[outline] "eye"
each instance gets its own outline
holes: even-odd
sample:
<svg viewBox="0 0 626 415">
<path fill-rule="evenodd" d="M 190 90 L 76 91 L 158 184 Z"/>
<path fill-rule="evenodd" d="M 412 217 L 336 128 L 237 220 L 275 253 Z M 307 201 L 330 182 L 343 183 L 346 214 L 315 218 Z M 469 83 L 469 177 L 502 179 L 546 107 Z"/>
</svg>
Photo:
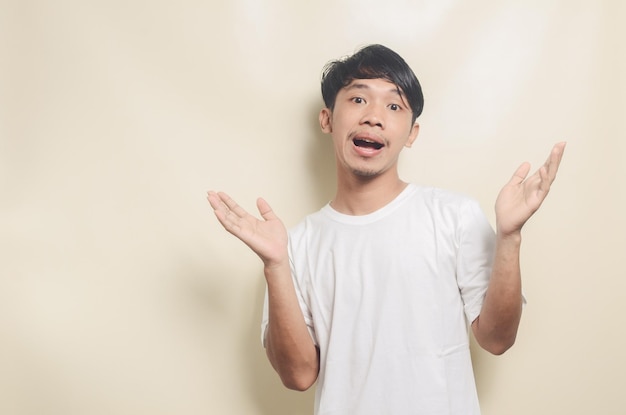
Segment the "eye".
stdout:
<svg viewBox="0 0 626 415">
<path fill-rule="evenodd" d="M 397 104 L 390 104 L 389 107 L 392 111 L 398 111 L 402 108 Z"/>
<path fill-rule="evenodd" d="M 352 98 L 352 101 L 357 104 L 360 104 L 365 102 L 363 98 L 361 97 L 356 97 Z"/>
</svg>

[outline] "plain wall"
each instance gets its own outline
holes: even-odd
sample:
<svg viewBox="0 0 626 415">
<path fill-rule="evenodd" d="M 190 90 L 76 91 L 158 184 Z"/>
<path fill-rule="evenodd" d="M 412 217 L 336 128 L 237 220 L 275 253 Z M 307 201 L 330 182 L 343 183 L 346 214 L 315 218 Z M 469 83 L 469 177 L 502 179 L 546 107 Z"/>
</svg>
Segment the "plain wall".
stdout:
<svg viewBox="0 0 626 415">
<path fill-rule="evenodd" d="M 221 229 L 204 198 L 207 189 L 225 190 L 253 212 L 256 197 L 264 196 L 289 227 L 320 207 L 334 194 L 334 162 L 329 138 L 318 131 L 317 114 L 322 105 L 318 80 L 323 64 L 369 43 L 384 43 L 404 56 L 422 82 L 426 100 L 419 139 L 401 158 L 401 173 L 404 180 L 461 191 L 478 199 L 492 222 L 494 197 L 523 160 L 539 167 L 556 141 L 569 141 L 565 156 L 549 199 L 525 228 L 522 263 L 527 304 L 516 346 L 500 358 L 474 349 L 475 368 L 484 415 L 561 414 L 623 414 L 626 406 L 625 256 L 626 166 L 626 7 L 618 0 L 421 1 L 377 0 L 294 2 L 286 0 L 162 1 L 4 1 L 0 5 L 0 413 L 9 415 L 202 414 L 298 415 L 312 413 L 312 394 L 286 391 L 270 367 L 260 345 L 259 327 L 264 287 L 260 262 L 246 247 Z"/>
</svg>

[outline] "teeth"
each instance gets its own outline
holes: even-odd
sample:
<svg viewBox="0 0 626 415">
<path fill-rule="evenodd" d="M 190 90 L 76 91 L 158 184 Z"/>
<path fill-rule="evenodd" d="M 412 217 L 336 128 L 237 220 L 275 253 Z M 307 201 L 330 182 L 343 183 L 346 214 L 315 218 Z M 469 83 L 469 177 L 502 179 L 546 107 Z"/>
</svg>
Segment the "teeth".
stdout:
<svg viewBox="0 0 626 415">
<path fill-rule="evenodd" d="M 373 140 L 362 138 L 358 138 L 354 140 L 354 144 L 358 146 L 365 147 L 370 147 L 376 149 L 381 149 L 384 145 Z"/>
</svg>

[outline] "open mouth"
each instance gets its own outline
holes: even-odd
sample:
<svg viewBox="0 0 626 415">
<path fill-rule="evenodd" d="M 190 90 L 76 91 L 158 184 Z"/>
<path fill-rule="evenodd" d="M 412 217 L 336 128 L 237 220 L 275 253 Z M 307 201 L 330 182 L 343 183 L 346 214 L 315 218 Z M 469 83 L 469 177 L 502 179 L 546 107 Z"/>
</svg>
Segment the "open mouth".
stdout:
<svg viewBox="0 0 626 415">
<path fill-rule="evenodd" d="M 382 143 L 367 139 L 363 138 L 355 138 L 353 141 L 354 145 L 358 147 L 367 148 L 378 150 L 385 146 L 384 145 L 383 143 Z"/>
</svg>

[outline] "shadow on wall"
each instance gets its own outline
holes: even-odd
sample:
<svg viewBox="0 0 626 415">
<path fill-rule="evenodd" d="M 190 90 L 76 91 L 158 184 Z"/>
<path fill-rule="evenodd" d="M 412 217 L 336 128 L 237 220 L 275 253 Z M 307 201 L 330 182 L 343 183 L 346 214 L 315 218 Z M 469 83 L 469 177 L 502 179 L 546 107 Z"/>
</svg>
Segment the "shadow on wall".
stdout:
<svg viewBox="0 0 626 415">
<path fill-rule="evenodd" d="M 258 285 L 256 291 L 253 318 L 242 342 L 244 346 L 242 350 L 243 358 L 246 363 L 248 376 L 247 385 L 249 395 L 254 399 L 261 414 L 266 415 L 308 415 L 312 413 L 314 404 L 315 385 L 306 392 L 291 391 L 284 387 L 269 362 L 262 347 L 260 328 L 265 291 L 265 281 L 262 274 L 256 279 Z M 317 101 L 311 105 L 308 127 L 308 137 L 306 158 L 301 165 L 308 166 L 313 179 L 311 182 L 315 205 L 311 207 L 309 214 L 318 209 L 329 201 L 334 196 L 335 182 L 335 161 L 331 137 L 322 133 L 319 126 L 318 117 L 320 105 Z"/>
<path fill-rule="evenodd" d="M 320 103 L 316 102 L 311 104 L 309 129 L 310 133 L 309 137 L 307 159 L 307 164 L 314 180 L 312 181 L 314 188 L 315 200 L 317 203 L 315 210 L 316 210 L 330 201 L 334 195 L 336 187 L 336 164 L 331 136 L 322 132 L 319 125 L 319 112 L 321 108 Z"/>
<path fill-rule="evenodd" d="M 244 347 L 243 352 L 246 365 L 248 395 L 255 401 L 260 415 L 308 415 L 313 412 L 314 386 L 305 392 L 292 391 L 283 386 L 278 375 L 271 366 L 262 347 L 260 329 L 265 290 L 265 282 L 262 274 L 255 280 L 258 281 L 255 298 L 254 314 L 249 328 L 243 341 Z"/>
<path fill-rule="evenodd" d="M 490 391 L 494 389 L 498 381 L 497 360 L 503 358 L 491 355 L 480 347 L 474 338 L 471 335 L 470 347 L 472 362 L 479 400 L 481 404 L 491 399 Z"/>
</svg>

